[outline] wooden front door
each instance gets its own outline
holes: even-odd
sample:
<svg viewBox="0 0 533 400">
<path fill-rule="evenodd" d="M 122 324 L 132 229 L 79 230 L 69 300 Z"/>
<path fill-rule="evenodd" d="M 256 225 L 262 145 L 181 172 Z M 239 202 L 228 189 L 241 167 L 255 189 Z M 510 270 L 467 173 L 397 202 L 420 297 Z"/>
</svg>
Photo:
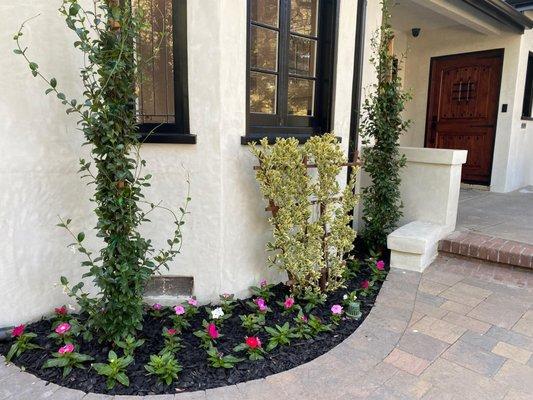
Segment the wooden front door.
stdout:
<svg viewBox="0 0 533 400">
<path fill-rule="evenodd" d="M 433 58 L 431 67 L 425 142 L 426 147 L 468 150 L 467 161 L 462 170 L 462 180 L 469 183 L 486 184 L 490 183 L 494 142 L 498 111 L 500 86 L 503 60 L 503 49 Z"/>
</svg>

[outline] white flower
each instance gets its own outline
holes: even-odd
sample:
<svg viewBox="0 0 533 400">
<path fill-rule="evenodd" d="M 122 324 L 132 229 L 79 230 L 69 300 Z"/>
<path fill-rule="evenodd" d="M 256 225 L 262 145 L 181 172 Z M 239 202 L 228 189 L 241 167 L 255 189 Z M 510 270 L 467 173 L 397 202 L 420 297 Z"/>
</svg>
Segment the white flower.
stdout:
<svg viewBox="0 0 533 400">
<path fill-rule="evenodd" d="M 343 300 L 347 300 L 348 299 L 348 295 L 346 294 L 343 295 Z"/>
<path fill-rule="evenodd" d="M 218 307 L 211 311 L 211 315 L 212 319 L 218 319 L 223 316 L 224 316 L 224 313 L 221 307 Z"/>
</svg>

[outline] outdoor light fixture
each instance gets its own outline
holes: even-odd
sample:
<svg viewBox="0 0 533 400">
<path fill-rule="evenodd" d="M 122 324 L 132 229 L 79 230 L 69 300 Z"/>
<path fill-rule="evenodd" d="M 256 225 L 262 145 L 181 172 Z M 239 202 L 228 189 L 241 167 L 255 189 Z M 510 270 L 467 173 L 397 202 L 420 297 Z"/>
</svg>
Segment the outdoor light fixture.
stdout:
<svg viewBox="0 0 533 400">
<path fill-rule="evenodd" d="M 420 35 L 421 31 L 421 28 L 412 28 L 411 33 L 412 31 L 412 36 L 416 38 Z"/>
</svg>

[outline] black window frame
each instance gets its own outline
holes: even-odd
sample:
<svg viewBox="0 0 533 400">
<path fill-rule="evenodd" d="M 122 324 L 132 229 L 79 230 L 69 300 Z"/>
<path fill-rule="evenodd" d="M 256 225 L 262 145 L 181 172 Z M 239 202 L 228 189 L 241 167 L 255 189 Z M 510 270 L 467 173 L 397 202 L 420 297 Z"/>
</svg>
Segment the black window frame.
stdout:
<svg viewBox="0 0 533 400">
<path fill-rule="evenodd" d="M 190 133 L 189 108 L 188 75 L 187 27 L 187 0 L 171 0 L 173 13 L 172 18 L 173 51 L 174 63 L 174 95 L 175 123 L 140 123 L 138 126 L 140 137 L 140 141 L 144 143 L 173 143 L 196 144 L 196 135 Z"/>
<path fill-rule="evenodd" d="M 526 74 L 526 79 L 525 84 L 523 105 L 522 110 L 522 119 L 529 120 L 533 120 L 533 52 L 529 52 L 528 59 Z"/>
<path fill-rule="evenodd" d="M 289 38 L 295 33 L 290 31 L 290 16 L 291 0 L 279 0 L 278 77 L 278 90 L 276 94 L 277 106 L 276 114 L 267 114 L 251 113 L 250 108 L 251 38 L 251 26 L 262 26 L 256 22 L 252 23 L 251 14 L 251 0 L 247 0 L 246 96 L 246 135 L 241 138 L 241 143 L 246 144 L 266 137 L 273 143 L 277 137 L 294 137 L 303 143 L 312 136 L 331 132 L 333 125 L 336 64 L 337 60 L 337 51 L 339 4 L 339 0 L 319 0 L 319 8 L 317 32 L 317 48 L 314 108 L 314 116 L 301 116 L 289 115 L 286 110 L 288 104 L 287 100 L 288 94 L 287 89 L 289 74 L 288 68 Z M 300 33 L 295 35 L 304 38 L 309 37 Z"/>
</svg>

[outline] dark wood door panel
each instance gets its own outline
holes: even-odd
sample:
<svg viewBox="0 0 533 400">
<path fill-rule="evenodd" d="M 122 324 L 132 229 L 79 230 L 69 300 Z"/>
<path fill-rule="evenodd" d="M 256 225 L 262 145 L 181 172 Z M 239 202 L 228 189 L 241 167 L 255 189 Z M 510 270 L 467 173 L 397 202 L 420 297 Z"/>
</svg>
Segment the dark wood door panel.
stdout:
<svg viewBox="0 0 533 400">
<path fill-rule="evenodd" d="M 431 147 L 469 150 L 467 162 L 463 167 L 463 180 L 483 184 L 490 183 L 494 139 L 496 127 L 503 56 L 503 50 L 491 51 L 441 57 L 432 59 L 431 68 L 426 129 L 426 147 Z"/>
</svg>

